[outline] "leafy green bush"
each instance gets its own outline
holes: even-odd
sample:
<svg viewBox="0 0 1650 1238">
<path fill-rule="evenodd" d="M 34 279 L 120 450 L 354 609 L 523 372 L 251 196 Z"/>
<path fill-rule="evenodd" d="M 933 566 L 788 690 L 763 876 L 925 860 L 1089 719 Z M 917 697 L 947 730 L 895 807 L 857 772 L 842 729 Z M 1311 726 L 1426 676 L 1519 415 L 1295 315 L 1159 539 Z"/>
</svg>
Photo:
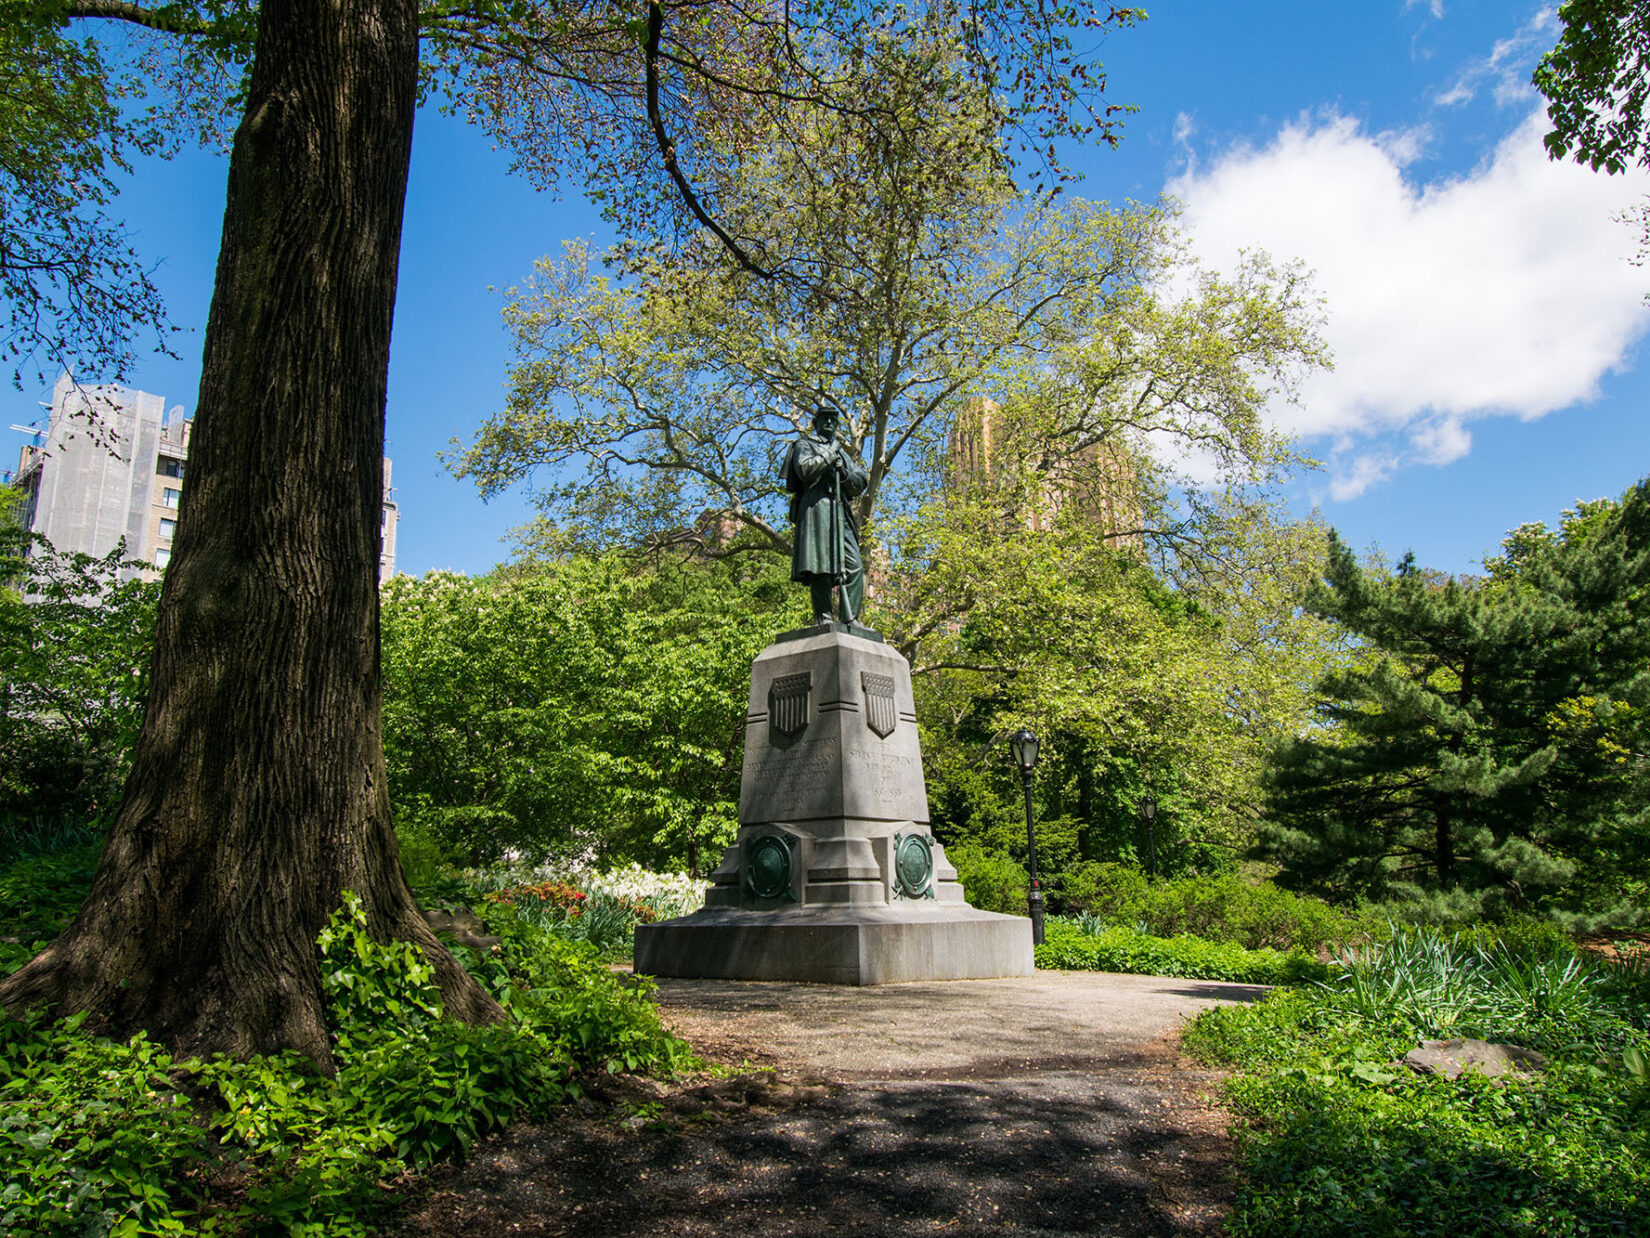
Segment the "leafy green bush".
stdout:
<svg viewBox="0 0 1650 1238">
<path fill-rule="evenodd" d="M 1006 854 L 986 850 L 973 842 L 946 848 L 946 857 L 956 869 L 969 903 L 982 910 L 1008 914 L 1025 915 L 1028 909 L 1029 878 L 1025 868 Z"/>
<path fill-rule="evenodd" d="M 494 988 L 495 995 L 561 1045 L 581 1067 L 618 1071 L 672 1073 L 693 1061 L 689 1047 L 664 1028 L 651 997 L 657 986 L 643 978 L 623 979 L 605 963 L 594 943 L 562 937 L 554 925 L 533 919 L 507 903 L 489 909 L 489 928 L 504 939 L 505 973 L 480 971 L 477 977 Z"/>
<path fill-rule="evenodd" d="M 208 1138 L 168 1079 L 174 1061 L 140 1034 L 124 1045 L 79 1035 L 80 1016 L 53 1027 L 32 1013 L 16 1019 L 0 1013 L 0 1232 L 13 1236 L 92 1234 L 138 1235 L 187 1232 L 183 1222 L 198 1213 Z M 204 1223 L 193 1232 L 211 1232 Z"/>
<path fill-rule="evenodd" d="M 1284 984 L 1327 976 L 1327 967 L 1300 951 L 1286 953 L 1270 948 L 1252 950 L 1227 942 L 1213 942 L 1184 934 L 1165 939 L 1118 926 L 1091 932 L 1078 923 L 1062 918 L 1051 918 L 1046 925 L 1045 943 L 1035 949 L 1037 967 L 1064 970 L 1094 970 L 1263 984 Z"/>
<path fill-rule="evenodd" d="M 1242 1186 L 1227 1230 L 1234 1235 L 1540 1235 L 1650 1232 L 1650 1133 L 1644 1118 L 1650 1091 L 1650 1009 L 1642 998 L 1642 976 L 1580 957 L 1524 929 L 1498 941 L 1481 929 L 1458 935 L 1409 928 L 1349 956 L 1334 982 L 1276 991 L 1254 1006 L 1213 1008 L 1189 1025 L 1184 1044 L 1198 1058 L 1242 1071 L 1226 1086 L 1244 1124 L 1237 1130 Z M 1444 1033 L 1539 1047 L 1553 1059 L 1546 1072 L 1491 1081 L 1471 1072 L 1456 1081 L 1416 1075 L 1396 1060 L 1420 1039 Z"/>
<path fill-rule="evenodd" d="M 431 831 L 407 819 L 407 815 L 398 804 L 396 826 L 399 855 L 404 873 L 421 907 L 431 907 L 443 901 L 443 896 L 451 893 L 452 880 L 467 858 L 463 848 L 445 843 Z M 432 890 L 437 897 L 430 897 Z"/>
<path fill-rule="evenodd" d="M 27 855 L 0 868 L 0 961 L 0 976 L 18 969 L 61 932 L 75 916 L 90 885 L 101 848 L 100 840 L 74 842 L 64 850 Z"/>
<path fill-rule="evenodd" d="M 50 1027 L 36 1016 L 0 1020 L 0 1232 L 20 1237 L 255 1232 L 331 1238 L 361 1235 L 385 1198 L 381 1181 L 463 1152 L 475 1139 L 520 1115 L 539 1116 L 577 1090 L 576 1069 L 670 1070 L 692 1061 L 687 1046 L 663 1029 L 647 985 L 629 985 L 599 960 L 589 944 L 565 942 L 530 924 L 506 924 L 501 956 L 470 960 L 513 1017 L 495 1026 L 471 1027 L 442 1018 L 432 969 L 409 943 L 377 943 L 368 932 L 359 900 L 351 893 L 318 939 L 318 951 L 337 1075 L 329 1080 L 298 1054 L 175 1062 L 140 1035 L 123 1044 L 83 1035 L 77 1018 Z M 196 1111 L 174 1079 L 184 1079 L 211 1103 Z M 233 1202 L 213 1197 L 213 1187 L 230 1178 L 241 1182 Z"/>
<path fill-rule="evenodd" d="M 402 575 L 386 585 L 382 604 L 385 751 L 391 796 L 407 834 L 424 837 L 434 849 L 463 852 L 470 864 L 491 863 L 510 850 L 596 850 L 605 859 L 708 868 L 737 831 L 739 757 L 751 661 L 772 638 L 801 618 L 799 594 L 783 586 L 787 568 L 765 556 L 646 565 L 632 555 L 522 560 L 480 578 L 433 572 L 419 581 Z"/>
<path fill-rule="evenodd" d="M 1057 883 L 1060 905 L 1069 912 L 1089 911 L 1112 923 L 1142 926 L 1143 930 L 1162 937 L 1184 934 L 1256 948 L 1319 950 L 1330 943 L 1344 940 L 1361 929 L 1360 922 L 1322 900 L 1298 895 L 1267 882 L 1251 881 L 1236 871 L 1151 882 L 1141 871 L 1116 864 L 1085 863 L 1060 875 Z"/>
<path fill-rule="evenodd" d="M 1483 922 L 1455 929 L 1451 939 L 1460 948 L 1544 956 L 1554 954 L 1574 954 L 1574 940 L 1558 923 L 1529 916 L 1514 916 L 1497 922 Z M 1402 928 L 1401 923 L 1386 932 L 1377 929 L 1374 936 L 1377 940 L 1392 936 Z"/>
<path fill-rule="evenodd" d="M 120 578 L 127 560 L 121 544 L 101 559 L 57 550 L 34 534 L 27 558 L 11 561 L 21 572 L 15 583 L 31 601 L 3 607 L 0 640 L 0 817 L 95 819 L 113 809 L 125 781 L 131 744 L 142 722 L 159 582 Z"/>
</svg>

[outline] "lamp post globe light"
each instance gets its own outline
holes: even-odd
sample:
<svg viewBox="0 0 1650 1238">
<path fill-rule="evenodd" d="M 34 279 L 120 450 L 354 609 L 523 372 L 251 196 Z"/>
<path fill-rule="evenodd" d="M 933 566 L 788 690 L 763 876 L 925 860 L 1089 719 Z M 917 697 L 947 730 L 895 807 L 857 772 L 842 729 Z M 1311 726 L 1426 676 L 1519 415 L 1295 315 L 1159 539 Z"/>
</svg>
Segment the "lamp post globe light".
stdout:
<svg viewBox="0 0 1650 1238">
<path fill-rule="evenodd" d="M 1044 901 L 1040 885 L 1036 853 L 1032 793 L 1032 778 L 1037 759 L 1039 742 L 1037 736 L 1028 729 L 1022 728 L 1010 737 L 1009 743 L 1015 762 L 1021 773 L 1024 791 L 1028 839 L 1029 907 L 1034 947 L 1044 942 Z"/>
<path fill-rule="evenodd" d="M 1154 823 L 1158 805 L 1154 796 L 1147 794 L 1139 801 L 1139 809 L 1147 828 L 1150 872 L 1151 878 L 1155 880 L 1157 872 Z"/>
</svg>

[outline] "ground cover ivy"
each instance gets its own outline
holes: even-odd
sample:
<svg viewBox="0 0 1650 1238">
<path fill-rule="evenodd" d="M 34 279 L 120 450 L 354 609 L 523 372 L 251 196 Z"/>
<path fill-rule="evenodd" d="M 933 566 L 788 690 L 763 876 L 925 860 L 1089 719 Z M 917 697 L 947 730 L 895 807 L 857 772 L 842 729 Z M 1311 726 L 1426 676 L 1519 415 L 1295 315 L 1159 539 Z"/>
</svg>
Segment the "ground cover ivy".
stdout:
<svg viewBox="0 0 1650 1238">
<path fill-rule="evenodd" d="M 542 1117 L 578 1090 L 582 1069 L 666 1072 L 693 1063 L 687 1046 L 662 1027 L 646 984 L 630 984 L 602 962 L 594 945 L 555 938 L 542 926 L 521 922 L 504 924 L 500 950 L 485 957 L 459 950 L 513 1017 L 495 1026 L 471 1027 L 443 1019 L 431 968 L 412 945 L 373 940 L 357 899 L 350 894 L 317 941 L 338 1074 L 328 1080 L 298 1055 L 175 1061 L 141 1034 L 123 1043 L 84 1034 L 78 1018 L 51 1024 L 37 1015 L 0 1016 L 0 1233 L 23 1236 L 214 1234 L 282 1234 L 305 1238 L 361 1236 L 391 1197 L 384 1184 L 400 1175 L 464 1153 L 474 1140 L 518 1117 Z"/>
<path fill-rule="evenodd" d="M 1213 1008 L 1189 1026 L 1184 1043 L 1196 1057 L 1237 1071 L 1227 1084 L 1228 1098 L 1242 1120 L 1236 1132 L 1241 1187 L 1227 1230 L 1235 1236 L 1262 1235 L 1576 1235 L 1650 1232 L 1650 1093 L 1645 975 L 1641 969 L 1602 964 L 1549 941 L 1494 942 L 1479 928 L 1464 935 L 1412 929 L 1347 956 L 1329 982 L 1276 991 L 1254 1006 Z M 1416 1074 L 1397 1060 L 1421 1038 L 1469 1036 L 1539 1049 L 1551 1058 L 1547 1071 L 1493 1081 L 1471 1072 L 1455 1080 Z"/>
<path fill-rule="evenodd" d="M 75 839 L 60 849 L 24 855 L 0 867 L 0 926 L 4 926 L 0 941 L 0 976 L 18 969 L 61 932 L 74 917 L 89 887 L 101 847 L 101 840 L 91 835 Z"/>
</svg>

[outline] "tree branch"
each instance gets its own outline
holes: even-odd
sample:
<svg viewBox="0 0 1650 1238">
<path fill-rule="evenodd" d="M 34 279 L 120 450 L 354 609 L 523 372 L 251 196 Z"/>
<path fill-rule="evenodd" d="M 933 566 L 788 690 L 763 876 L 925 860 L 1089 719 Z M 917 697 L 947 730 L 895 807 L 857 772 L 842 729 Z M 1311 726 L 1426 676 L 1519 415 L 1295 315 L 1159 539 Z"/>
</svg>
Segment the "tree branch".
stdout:
<svg viewBox="0 0 1650 1238">
<path fill-rule="evenodd" d="M 216 25 L 173 11 L 152 10 L 127 0 L 68 0 L 61 13 L 66 18 L 113 19 L 172 34 L 203 35 L 220 33 Z"/>
<path fill-rule="evenodd" d="M 665 129 L 660 105 L 658 64 L 663 23 L 662 6 L 657 2 L 649 4 L 647 37 L 643 47 L 646 72 L 646 109 L 650 125 L 667 171 L 689 210 L 718 240 L 743 269 L 759 278 L 772 279 L 776 273 L 758 264 L 705 210 L 693 188 L 680 169 L 673 142 Z"/>
</svg>

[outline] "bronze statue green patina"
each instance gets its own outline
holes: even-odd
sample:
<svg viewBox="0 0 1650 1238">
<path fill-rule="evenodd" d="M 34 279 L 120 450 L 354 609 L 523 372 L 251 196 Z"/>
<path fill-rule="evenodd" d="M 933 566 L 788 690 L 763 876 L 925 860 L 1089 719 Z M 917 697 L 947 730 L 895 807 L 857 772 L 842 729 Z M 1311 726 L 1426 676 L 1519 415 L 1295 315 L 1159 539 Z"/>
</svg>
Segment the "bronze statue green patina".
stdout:
<svg viewBox="0 0 1650 1238">
<path fill-rule="evenodd" d="M 856 624 L 863 600 L 864 574 L 859 542 L 858 520 L 853 501 L 865 492 L 869 475 L 851 445 L 837 437 L 839 418 L 836 410 L 821 406 L 812 416 L 813 433 L 803 432 L 791 445 L 784 464 L 784 480 L 791 497 L 789 514 L 794 527 L 792 580 L 809 584 L 814 615 L 821 623 L 836 618 L 847 624 Z M 840 598 L 840 609 L 834 603 L 833 592 Z"/>
</svg>

